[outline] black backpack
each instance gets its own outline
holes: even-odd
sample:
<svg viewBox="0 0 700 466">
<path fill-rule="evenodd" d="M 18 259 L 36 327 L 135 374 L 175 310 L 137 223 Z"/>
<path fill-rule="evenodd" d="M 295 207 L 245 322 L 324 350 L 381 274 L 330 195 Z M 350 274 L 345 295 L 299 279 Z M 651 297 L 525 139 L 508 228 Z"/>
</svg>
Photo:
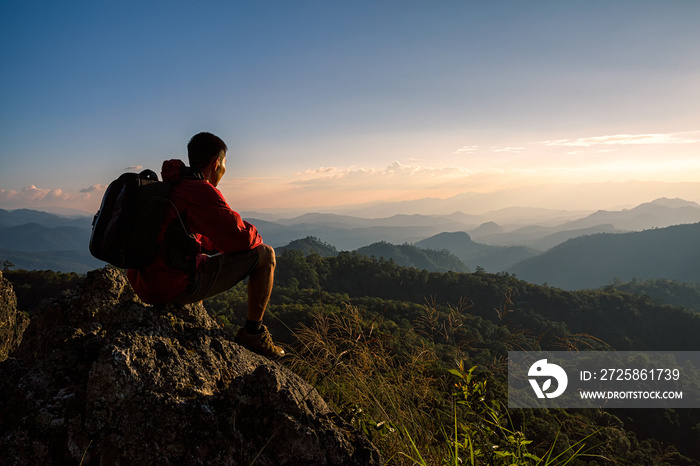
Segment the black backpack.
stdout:
<svg viewBox="0 0 700 466">
<path fill-rule="evenodd" d="M 186 222 L 179 213 L 166 231 L 165 241 L 159 243 L 159 237 L 167 211 L 171 209 L 177 210 L 169 199 L 172 183 L 158 180 L 156 173 L 151 170 L 145 170 L 140 173 L 124 173 L 109 185 L 103 197 L 102 203 L 93 220 L 89 249 L 93 256 L 120 268 L 138 269 L 150 265 L 161 252 L 166 252 L 165 259 L 169 266 L 189 271 L 193 270 L 196 251 L 198 244 L 188 230 Z"/>
</svg>

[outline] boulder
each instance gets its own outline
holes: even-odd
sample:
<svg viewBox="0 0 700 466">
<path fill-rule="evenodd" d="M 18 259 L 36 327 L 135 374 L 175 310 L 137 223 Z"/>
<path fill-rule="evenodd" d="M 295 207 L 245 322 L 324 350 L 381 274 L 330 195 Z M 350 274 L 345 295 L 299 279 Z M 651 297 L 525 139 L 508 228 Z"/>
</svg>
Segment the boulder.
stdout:
<svg viewBox="0 0 700 466">
<path fill-rule="evenodd" d="M 4 360 L 19 344 L 23 333 L 29 323 L 29 319 L 17 309 L 17 300 L 11 283 L 3 277 L 2 272 L 0 272 L 0 361 Z"/>
<path fill-rule="evenodd" d="M 201 303 L 184 306 L 148 306 L 139 301 L 122 273 L 110 267 L 90 272 L 81 287 L 73 293 L 54 302 L 32 320 L 18 349 L 0 365 L 0 450 L 5 464 L 162 465 L 305 465 L 314 464 L 363 465 L 382 464 L 378 451 L 363 435 L 333 414 L 316 390 L 279 363 L 252 353 L 236 344 L 207 313 Z"/>
</svg>

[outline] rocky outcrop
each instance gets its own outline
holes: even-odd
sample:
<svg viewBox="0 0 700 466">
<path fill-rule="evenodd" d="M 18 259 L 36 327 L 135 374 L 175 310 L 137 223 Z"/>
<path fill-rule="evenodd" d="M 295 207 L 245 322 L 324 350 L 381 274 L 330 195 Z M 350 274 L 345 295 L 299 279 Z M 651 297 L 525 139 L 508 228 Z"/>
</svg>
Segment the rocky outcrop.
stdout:
<svg viewBox="0 0 700 466">
<path fill-rule="evenodd" d="M 368 439 L 336 417 L 314 389 L 281 365 L 247 351 L 228 338 L 201 305 L 154 307 L 141 304 L 120 272 L 109 267 L 90 273 L 78 291 L 53 303 L 29 324 L 20 347 L 0 365 L 0 450 L 3 464 L 159 465 L 236 465 L 381 464 L 378 452 Z"/>
<path fill-rule="evenodd" d="M 30 320 L 17 310 L 17 300 L 11 284 L 8 280 L 3 277 L 2 272 L 0 272 L 0 361 L 4 360 L 19 344 L 23 333 Z"/>
</svg>

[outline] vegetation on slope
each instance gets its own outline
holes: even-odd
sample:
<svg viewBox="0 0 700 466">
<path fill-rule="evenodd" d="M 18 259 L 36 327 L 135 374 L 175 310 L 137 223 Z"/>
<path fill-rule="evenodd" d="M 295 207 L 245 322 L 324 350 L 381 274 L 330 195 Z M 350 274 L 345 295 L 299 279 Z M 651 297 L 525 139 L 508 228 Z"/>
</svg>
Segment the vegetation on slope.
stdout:
<svg viewBox="0 0 700 466">
<path fill-rule="evenodd" d="M 572 464 L 599 464 L 610 460 L 626 464 L 699 464 L 700 449 L 693 436 L 700 417 L 694 410 L 506 410 L 506 359 L 508 350 L 693 350 L 700 325 L 700 316 L 686 310 L 659 304 L 648 297 L 631 295 L 613 289 L 573 292 L 525 283 L 507 274 L 475 274 L 441 273 L 402 267 L 393 262 L 346 252 L 329 258 L 289 251 L 279 256 L 277 282 L 266 322 L 278 341 L 285 342 L 293 355 L 286 363 L 313 383 L 340 414 L 368 433 L 393 464 L 413 464 L 413 459 L 431 464 L 454 463 L 455 457 L 473 464 L 510 464 L 516 457 L 495 455 L 494 449 L 518 455 L 519 464 L 530 464 L 525 453 L 544 458 L 550 453 L 567 457 L 585 444 Z M 245 300 L 245 287 L 240 286 L 205 303 L 233 331 L 242 323 Z"/>
<path fill-rule="evenodd" d="M 370 257 L 383 258 L 386 260 L 391 260 L 399 266 L 408 267 L 413 267 L 430 271 L 445 272 L 449 271 L 464 272 L 469 272 L 468 268 L 461 260 L 446 249 L 437 250 L 435 249 L 423 249 L 408 244 L 396 245 L 386 242 L 379 242 L 359 249 L 355 252 Z"/>
<path fill-rule="evenodd" d="M 602 290 L 572 292 L 527 283 L 507 274 L 437 272 L 401 267 L 394 262 L 346 252 L 328 258 L 290 250 L 280 254 L 273 296 L 266 320 L 276 340 L 285 344 L 291 355 L 284 363 L 312 382 L 339 414 L 370 436 L 391 464 L 537 464 L 535 457 L 561 463 L 573 457 L 569 464 L 700 464 L 700 447 L 694 438 L 700 415 L 694 410 L 617 410 L 569 409 L 507 410 L 506 362 L 508 350 L 695 350 L 700 316 L 687 310 L 661 304 L 648 296 L 637 296 L 608 287 Z M 205 306 L 233 333 L 245 318 L 246 285 L 240 284 L 229 291 L 206 301 Z M 58 274 L 66 288 L 72 286 L 74 275 Z M 35 298 L 61 290 L 61 286 L 35 293 Z M 37 274 L 36 280 L 24 279 L 30 289 L 42 281 Z M 20 309 L 27 309 L 26 298 L 20 299 Z M 22 274 L 18 271 L 14 278 L 17 287 Z"/>
<path fill-rule="evenodd" d="M 658 302 L 685 308 L 696 312 L 700 312 L 700 283 L 687 283 L 666 279 L 653 279 L 644 281 L 636 280 L 623 283 L 618 280 L 616 280 L 609 286 L 620 291 L 637 295 L 647 296 Z"/>
<path fill-rule="evenodd" d="M 674 279 L 685 282 L 700 282 L 700 223 L 619 234 L 604 233 L 576 238 L 559 245 L 542 254 L 525 260 L 507 270 L 528 281 L 535 283 L 547 283 L 567 289 L 597 288 L 608 284 L 616 278 L 622 281 L 631 281 L 635 278 L 642 280 L 658 278 Z"/>
</svg>

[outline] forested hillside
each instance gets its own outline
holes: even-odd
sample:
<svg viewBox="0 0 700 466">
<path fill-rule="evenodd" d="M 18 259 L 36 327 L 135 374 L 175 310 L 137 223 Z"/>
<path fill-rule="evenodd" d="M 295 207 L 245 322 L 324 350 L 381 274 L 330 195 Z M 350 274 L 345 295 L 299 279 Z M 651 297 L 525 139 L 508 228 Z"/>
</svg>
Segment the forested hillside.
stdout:
<svg viewBox="0 0 700 466">
<path fill-rule="evenodd" d="M 599 234 L 575 238 L 557 246 L 542 254 L 525 260 L 507 270 L 528 281 L 539 284 L 546 283 L 567 289 L 597 288 L 609 284 L 615 279 L 626 282 L 635 279 L 644 280 L 661 278 L 689 282 L 700 282 L 700 223 L 696 223 L 622 234 Z"/>
<path fill-rule="evenodd" d="M 89 243 L 90 235 L 90 230 L 84 228 L 73 226 L 47 227 L 36 223 L 31 223 L 22 225 L 0 228 L 0 243 L 4 248 L 13 250 L 32 251 L 80 250 L 85 248 L 85 245 Z"/>
<path fill-rule="evenodd" d="M 491 246 L 474 242 L 466 232 L 451 232 L 438 234 L 415 243 L 417 247 L 441 250 L 448 250 L 457 257 L 472 270 L 481 268 L 489 272 L 498 272 L 506 270 L 513 265 L 523 260 L 540 253 L 532 248 L 521 246 Z M 451 270 L 460 271 L 455 269 Z"/>
<path fill-rule="evenodd" d="M 443 272 L 453 271 L 458 272 L 468 272 L 469 268 L 457 257 L 446 249 L 424 249 L 408 244 L 396 245 L 385 242 L 379 242 L 358 249 L 356 253 L 370 257 L 383 258 L 387 260 L 393 260 L 397 265 L 407 267 L 413 267 L 430 271 Z"/>
<path fill-rule="evenodd" d="M 617 212 L 598 212 L 587 218 L 550 226 L 530 224 L 523 218 L 524 226 L 509 226 L 508 230 L 492 222 L 483 223 L 476 229 L 466 224 L 476 219 L 458 212 L 447 216 L 400 215 L 375 219 L 325 214 L 309 214 L 287 220 L 267 221 L 250 219 L 263 235 L 265 242 L 278 250 L 299 249 L 305 253 L 316 252 L 325 257 L 335 255 L 341 250 L 359 250 L 362 254 L 393 260 L 401 265 L 436 271 L 484 270 L 490 272 L 507 271 L 534 283 L 546 283 L 568 289 L 596 288 L 607 285 L 615 278 L 624 281 L 655 279 L 675 279 L 681 281 L 700 281 L 692 260 L 700 259 L 700 245 L 697 241 L 699 228 L 686 225 L 636 232 L 621 233 L 616 219 L 632 220 L 640 226 L 655 222 L 661 225 L 694 217 L 689 214 L 700 208 L 685 201 L 661 199 L 634 209 Z M 50 270 L 82 273 L 106 265 L 90 255 L 88 250 L 91 217 L 68 218 L 31 210 L 4 211 L 0 208 L 0 261 L 7 260 L 26 270 Z M 595 223 L 603 220 L 612 222 L 608 224 Z"/>
<path fill-rule="evenodd" d="M 328 258 L 288 250 L 278 258 L 277 282 L 267 321 L 276 338 L 286 343 L 292 354 L 288 363 L 319 387 L 340 413 L 371 434 L 384 453 L 412 452 L 411 437 L 428 464 L 439 464 L 441 459 L 450 458 L 450 425 L 462 424 L 461 434 L 475 441 L 485 435 L 505 450 L 512 447 L 506 434 L 481 431 L 474 426 L 495 414 L 505 426 L 534 441 L 530 451 L 542 455 L 551 447 L 559 452 L 590 435 L 584 442 L 589 456 L 581 456 L 569 464 L 598 464 L 614 461 L 624 464 L 699 464 L 700 451 L 693 429 L 700 421 L 697 410 L 510 410 L 506 410 L 506 359 L 508 350 L 696 350 L 700 316 L 687 310 L 661 304 L 646 296 L 637 296 L 615 290 L 569 292 L 546 286 L 532 285 L 507 274 L 469 273 L 440 273 L 398 266 L 395 262 L 371 258 L 355 253 L 344 253 Z M 234 289 L 205 303 L 232 332 L 242 323 L 246 291 L 240 285 Z M 480 465 L 497 461 L 483 449 Z M 474 401 L 480 396 L 492 401 L 488 410 Z M 451 402 L 464 401 L 455 414 Z M 455 383 L 460 384 L 461 395 L 453 396 Z M 437 435 L 444 428 L 448 437 Z M 455 378 L 450 370 L 464 377 Z"/>
<path fill-rule="evenodd" d="M 610 286 L 620 291 L 643 296 L 648 296 L 658 302 L 685 308 L 700 313 L 700 283 L 687 283 L 666 279 L 653 279 L 645 281 L 635 280 L 627 282 L 614 281 Z"/>
<path fill-rule="evenodd" d="M 287 250 L 294 250 L 301 251 L 304 255 L 308 255 L 312 253 L 315 253 L 323 257 L 329 257 L 337 255 L 339 252 L 335 247 L 326 243 L 315 237 L 307 237 L 292 241 L 286 246 L 275 248 L 278 255 Z"/>
<path fill-rule="evenodd" d="M 52 270 L 62 272 L 70 272 L 85 273 L 90 270 L 104 266 L 106 264 L 89 255 L 88 246 L 91 230 L 91 217 L 84 217 L 69 218 L 35 210 L 21 209 L 11 211 L 0 209 L 0 261 L 8 261 L 25 270 Z"/>
<path fill-rule="evenodd" d="M 663 304 L 647 296 L 632 295 L 609 287 L 600 291 L 569 291 L 526 283 L 509 274 L 437 272 L 401 267 L 394 262 L 345 252 L 329 258 L 290 249 L 279 254 L 275 289 L 265 321 L 277 340 L 285 345 L 290 355 L 283 363 L 313 383 L 340 415 L 368 434 L 391 464 L 404 464 L 453 462 L 456 456 L 469 461 L 468 444 L 476 449 L 475 464 L 526 464 L 532 464 L 525 453 L 545 457 L 550 451 L 568 457 L 583 446 L 570 464 L 619 464 L 700 465 L 700 448 L 694 427 L 700 423 L 698 410 L 563 410 L 559 409 L 507 410 L 506 372 L 508 350 L 695 350 L 700 332 L 700 314 Z M 76 275 L 63 274 L 37 276 L 38 272 L 13 271 L 6 275 L 20 291 L 37 290 L 20 294 L 19 309 L 27 311 L 43 298 L 75 285 Z M 240 285 L 204 303 L 224 327 L 234 332 L 245 319 L 245 284 Z M 498 427 L 488 423 L 498 418 Z"/>
<path fill-rule="evenodd" d="M 397 245 L 385 242 L 379 242 L 358 249 L 356 253 L 379 259 L 390 260 L 400 266 L 445 272 L 450 271 L 465 272 L 470 271 L 468 267 L 449 251 L 445 249 L 439 250 L 426 249 L 407 244 Z M 286 251 L 299 251 L 306 255 L 314 253 L 324 257 L 338 256 L 339 250 L 315 237 L 307 237 L 292 242 L 285 246 L 276 249 L 277 255 L 282 254 Z"/>
</svg>

